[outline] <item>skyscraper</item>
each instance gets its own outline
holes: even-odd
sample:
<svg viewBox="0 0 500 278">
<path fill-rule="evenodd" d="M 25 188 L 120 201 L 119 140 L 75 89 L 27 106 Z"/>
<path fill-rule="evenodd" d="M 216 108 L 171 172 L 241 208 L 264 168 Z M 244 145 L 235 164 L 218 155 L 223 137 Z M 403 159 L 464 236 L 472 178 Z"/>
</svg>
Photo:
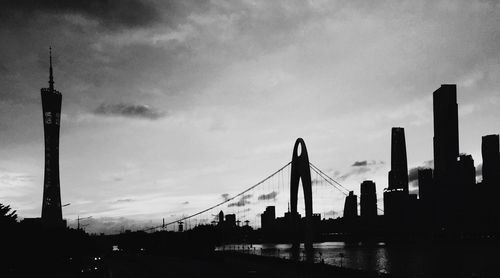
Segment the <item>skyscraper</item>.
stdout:
<svg viewBox="0 0 500 278">
<path fill-rule="evenodd" d="M 261 214 L 261 229 L 266 231 L 271 229 L 273 226 L 276 219 L 275 206 L 267 206 L 265 211 Z"/>
<path fill-rule="evenodd" d="M 434 177 L 438 186 L 447 188 L 451 186 L 456 175 L 457 160 L 459 153 L 458 109 L 456 88 L 456 84 L 444 84 L 433 93 L 434 132 Z"/>
<path fill-rule="evenodd" d="M 361 187 L 361 195 L 360 199 L 361 211 L 361 217 L 366 218 L 371 218 L 377 216 L 377 207 L 376 186 L 373 181 L 368 180 L 362 182 Z"/>
<path fill-rule="evenodd" d="M 352 191 L 350 191 L 348 197 L 347 195 L 345 201 L 343 217 L 346 218 L 354 218 L 358 216 L 357 203 L 357 196 L 353 194 L 355 193 Z"/>
<path fill-rule="evenodd" d="M 418 172 L 418 181 L 419 195 L 419 199 L 424 202 L 428 202 L 431 200 L 432 192 L 433 177 L 433 173 L 432 169 L 419 169 Z"/>
<path fill-rule="evenodd" d="M 51 51 L 49 57 L 50 61 L 49 72 L 49 88 L 41 88 L 41 92 L 44 126 L 45 158 L 44 184 L 42 210 L 42 222 L 45 228 L 58 228 L 64 226 L 62 215 L 60 187 L 59 170 L 59 144 L 60 118 L 62 97 L 61 93 L 54 89 L 54 85 L 52 63 Z"/>
<path fill-rule="evenodd" d="M 471 189 L 476 183 L 475 174 L 475 170 L 474 161 L 471 155 L 464 154 L 460 154 L 459 156 L 459 160 L 457 161 L 458 173 L 458 182 L 465 188 L 460 189 L 466 191 Z"/>
<path fill-rule="evenodd" d="M 499 134 L 489 135 L 482 137 L 482 147 L 483 169 L 482 167 L 483 184 L 495 184 L 500 187 L 500 162 L 499 139 Z"/>
<path fill-rule="evenodd" d="M 391 131 L 391 169 L 388 175 L 388 181 L 389 185 L 387 189 L 384 189 L 384 215 L 393 218 L 400 218 L 408 214 L 409 194 L 407 157 L 404 128 L 400 127 L 393 127 Z"/>
<path fill-rule="evenodd" d="M 408 193 L 408 173 L 407 158 L 405 138 L 404 128 L 400 127 L 393 127 L 391 137 L 391 169 L 389 173 L 389 190 L 401 190 Z"/>
</svg>

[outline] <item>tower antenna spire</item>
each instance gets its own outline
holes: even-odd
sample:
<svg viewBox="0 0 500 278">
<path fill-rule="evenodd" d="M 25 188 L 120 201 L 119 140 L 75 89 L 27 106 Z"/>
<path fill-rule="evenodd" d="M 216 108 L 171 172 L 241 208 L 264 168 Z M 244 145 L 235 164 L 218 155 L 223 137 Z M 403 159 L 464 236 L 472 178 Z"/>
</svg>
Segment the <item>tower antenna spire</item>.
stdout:
<svg viewBox="0 0 500 278">
<path fill-rule="evenodd" d="M 52 60 L 51 47 L 49 47 L 49 60 L 50 65 L 49 84 L 49 88 L 52 92 L 54 89 L 54 84 L 53 75 Z"/>
</svg>

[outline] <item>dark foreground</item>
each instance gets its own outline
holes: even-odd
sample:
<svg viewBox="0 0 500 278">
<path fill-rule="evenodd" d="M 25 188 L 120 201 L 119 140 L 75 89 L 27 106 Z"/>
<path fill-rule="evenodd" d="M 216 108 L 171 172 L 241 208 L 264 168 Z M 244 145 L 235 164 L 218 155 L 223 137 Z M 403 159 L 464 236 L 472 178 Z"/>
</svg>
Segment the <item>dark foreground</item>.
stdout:
<svg viewBox="0 0 500 278">
<path fill-rule="evenodd" d="M 263 257 L 254 255 L 233 253 L 234 252 L 216 252 L 212 256 L 204 258 L 170 257 L 143 255 L 125 256 L 115 256 L 109 259 L 109 264 L 108 277 L 174 277 L 178 275 L 180 277 L 272 277 L 274 278 L 282 276 L 291 277 L 333 277 L 345 278 L 394 277 L 373 272 L 369 272 L 347 269 L 324 264 L 316 264 L 301 262 L 294 262 L 287 260 L 276 258 Z"/>
<path fill-rule="evenodd" d="M 68 262 L 61 264 L 27 266 L 15 272 L 6 273 L 0 277 L 85 277 L 116 278 L 149 277 L 153 278 L 166 277 L 181 277 L 185 278 L 196 277 L 236 277 L 240 278 L 249 277 L 271 277 L 275 278 L 282 277 L 292 278 L 297 277 L 323 277 L 356 278 L 395 277 L 386 274 L 341 268 L 325 264 L 317 263 L 296 262 L 284 259 L 229 252 L 216 252 L 201 257 L 183 256 L 167 256 L 137 253 L 133 254 L 120 252 L 101 257 L 95 261 L 93 256 L 91 260 L 72 258 L 72 262 Z"/>
</svg>

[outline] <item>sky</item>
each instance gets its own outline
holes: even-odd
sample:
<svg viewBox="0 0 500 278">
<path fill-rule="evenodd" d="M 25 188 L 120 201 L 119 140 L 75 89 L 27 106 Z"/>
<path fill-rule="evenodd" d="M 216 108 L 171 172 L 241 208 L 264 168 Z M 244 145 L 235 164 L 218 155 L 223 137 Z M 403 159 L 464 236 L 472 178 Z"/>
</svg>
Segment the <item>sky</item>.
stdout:
<svg viewBox="0 0 500 278">
<path fill-rule="evenodd" d="M 294 141 L 301 136 L 305 141 L 311 162 L 359 195 L 359 183 L 367 179 L 376 181 L 380 207 L 390 165 L 390 127 L 405 127 L 409 168 L 428 167 L 433 159 L 432 93 L 442 84 L 457 84 L 459 111 L 460 152 L 471 154 L 480 170 L 481 161 L 481 136 L 500 133 L 500 4 L 496 1 L 319 1 L 127 0 L 52 1 L 8 0 L 0 5 L 0 203 L 10 205 L 22 217 L 40 217 L 43 184 L 44 150 L 40 88 L 48 86 L 48 47 L 52 46 L 56 89 L 63 94 L 60 148 L 61 193 L 64 216 L 72 226 L 77 217 L 92 217 L 87 228 L 91 232 L 114 232 L 118 229 L 142 227 L 195 212 L 236 194 L 267 176 L 291 160 Z M 341 214 L 345 196 L 336 193 L 329 205 L 315 207 L 316 212 L 334 211 Z"/>
</svg>

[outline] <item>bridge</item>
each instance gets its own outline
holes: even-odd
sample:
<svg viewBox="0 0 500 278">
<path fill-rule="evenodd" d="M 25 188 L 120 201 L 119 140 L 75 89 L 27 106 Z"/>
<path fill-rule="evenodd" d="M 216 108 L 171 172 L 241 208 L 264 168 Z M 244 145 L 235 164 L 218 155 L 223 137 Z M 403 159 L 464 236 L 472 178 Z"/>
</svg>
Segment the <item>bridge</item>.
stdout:
<svg viewBox="0 0 500 278">
<path fill-rule="evenodd" d="M 314 215 L 325 218 L 329 217 L 333 218 L 337 214 L 332 210 L 320 211 L 316 214 L 313 213 L 314 203 L 323 208 L 333 208 L 333 200 L 341 194 L 346 196 L 350 193 L 347 188 L 309 161 L 307 149 L 303 138 L 298 138 L 295 143 L 292 155 L 292 160 L 282 166 L 263 179 L 232 196 L 223 196 L 224 200 L 211 206 L 168 222 L 163 221 L 161 225 L 146 228 L 140 231 L 151 232 L 168 230 L 183 231 L 195 228 L 200 225 L 217 225 L 224 220 L 224 213 L 236 226 L 250 226 L 254 228 L 261 228 L 261 215 L 267 207 L 273 207 L 276 217 L 288 213 L 292 220 L 290 231 L 292 235 L 294 246 L 298 245 L 300 241 L 299 227 L 300 213 L 305 212 L 305 244 L 306 249 L 312 248 L 312 238 L 313 230 L 312 219 Z"/>
</svg>

